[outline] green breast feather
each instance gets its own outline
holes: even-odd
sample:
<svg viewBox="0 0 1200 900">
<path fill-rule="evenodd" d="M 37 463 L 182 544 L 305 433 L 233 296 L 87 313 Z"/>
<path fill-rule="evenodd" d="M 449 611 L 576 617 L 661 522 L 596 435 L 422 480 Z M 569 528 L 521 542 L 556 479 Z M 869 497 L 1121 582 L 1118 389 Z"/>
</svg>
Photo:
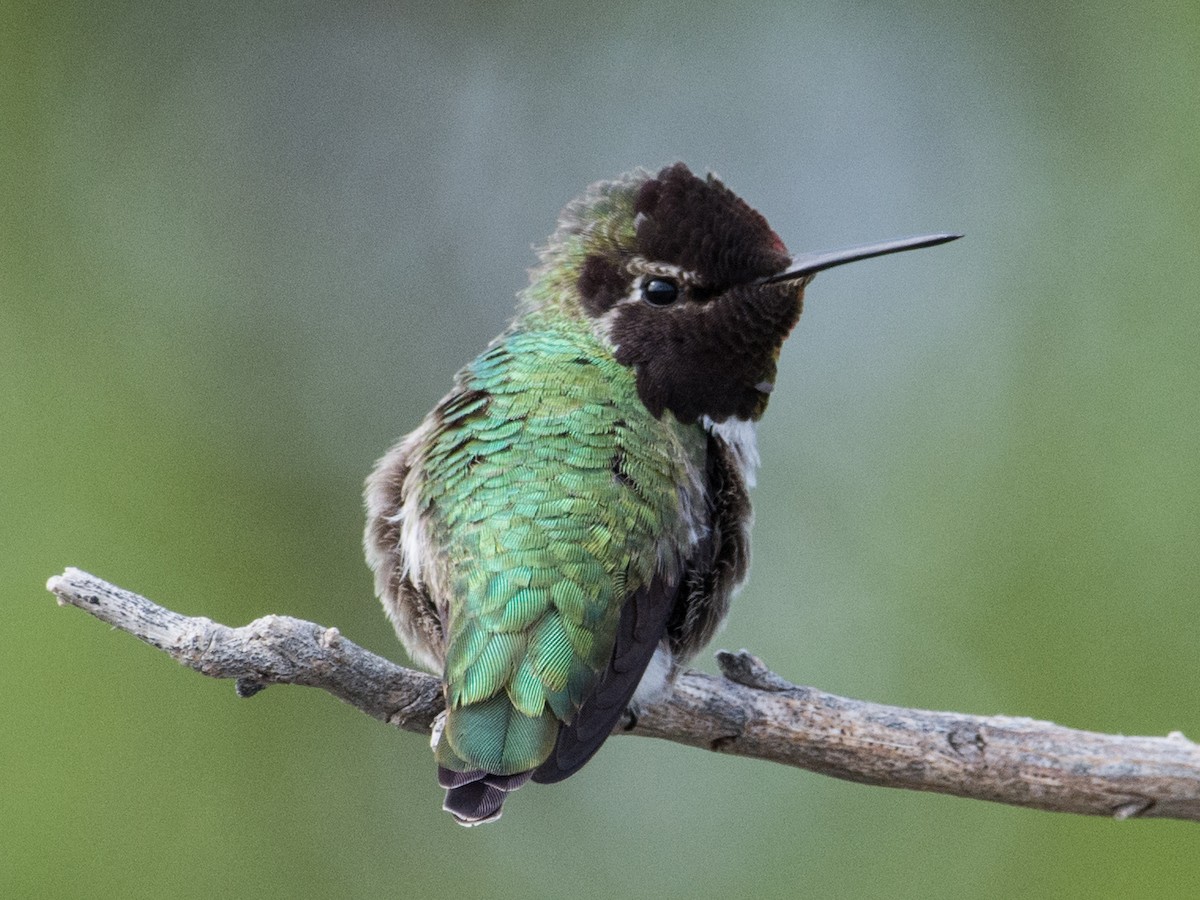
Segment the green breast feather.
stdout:
<svg viewBox="0 0 1200 900">
<path fill-rule="evenodd" d="M 688 526 L 680 495 L 691 491 L 705 446 L 699 429 L 653 418 L 637 398 L 632 375 L 589 335 L 542 331 L 509 333 L 459 374 L 458 389 L 439 409 L 441 420 L 423 460 L 422 509 L 449 594 L 445 681 L 450 712 L 437 752 L 438 763 L 453 770 L 513 774 L 537 767 L 553 749 L 560 721 L 569 721 L 609 661 L 624 599 L 652 579 L 662 547 L 686 547 Z"/>
</svg>

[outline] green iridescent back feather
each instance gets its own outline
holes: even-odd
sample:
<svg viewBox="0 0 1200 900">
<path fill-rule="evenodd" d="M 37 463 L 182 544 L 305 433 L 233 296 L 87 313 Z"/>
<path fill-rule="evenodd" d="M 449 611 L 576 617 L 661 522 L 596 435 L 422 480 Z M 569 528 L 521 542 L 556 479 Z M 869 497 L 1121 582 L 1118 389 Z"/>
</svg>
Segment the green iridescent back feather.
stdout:
<svg viewBox="0 0 1200 900">
<path fill-rule="evenodd" d="M 638 400 L 633 376 L 590 331 L 552 327 L 553 313 L 528 331 L 519 324 L 460 373 L 457 390 L 438 410 L 440 421 L 423 456 L 422 509 L 432 544 L 440 549 L 449 597 L 449 625 L 444 678 L 450 712 L 436 757 L 446 768 L 510 774 L 536 768 L 553 749 L 560 721 L 569 721 L 608 663 L 624 599 L 651 580 L 665 547 L 682 548 L 689 540 L 681 511 L 680 487 L 691 484 L 705 452 L 702 432 L 651 416 Z"/>
</svg>

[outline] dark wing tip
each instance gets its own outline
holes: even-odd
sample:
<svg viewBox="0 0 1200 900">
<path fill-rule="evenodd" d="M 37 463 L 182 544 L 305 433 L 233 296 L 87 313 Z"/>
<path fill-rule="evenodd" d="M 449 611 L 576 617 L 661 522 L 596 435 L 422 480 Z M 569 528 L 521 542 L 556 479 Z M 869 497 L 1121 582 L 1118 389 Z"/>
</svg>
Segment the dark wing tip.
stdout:
<svg viewBox="0 0 1200 900">
<path fill-rule="evenodd" d="M 624 713 L 658 647 L 677 598 L 678 583 L 658 573 L 650 584 L 637 592 L 622 607 L 617 638 L 609 665 L 590 696 L 583 703 L 572 722 L 562 725 L 554 748 L 547 760 L 532 773 L 536 783 L 556 783 L 572 775 L 586 764 L 607 739 Z"/>
</svg>

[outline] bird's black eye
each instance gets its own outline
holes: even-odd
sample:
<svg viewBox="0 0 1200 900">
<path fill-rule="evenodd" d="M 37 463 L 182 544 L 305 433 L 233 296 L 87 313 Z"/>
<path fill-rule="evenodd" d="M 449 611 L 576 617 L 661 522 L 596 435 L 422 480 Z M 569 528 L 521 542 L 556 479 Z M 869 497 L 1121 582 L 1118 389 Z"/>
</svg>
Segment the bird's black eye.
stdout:
<svg viewBox="0 0 1200 900">
<path fill-rule="evenodd" d="M 679 296 L 679 286 L 675 281 L 664 278 L 654 278 L 647 281 L 642 288 L 642 298 L 651 305 L 659 307 L 671 305 Z"/>
</svg>

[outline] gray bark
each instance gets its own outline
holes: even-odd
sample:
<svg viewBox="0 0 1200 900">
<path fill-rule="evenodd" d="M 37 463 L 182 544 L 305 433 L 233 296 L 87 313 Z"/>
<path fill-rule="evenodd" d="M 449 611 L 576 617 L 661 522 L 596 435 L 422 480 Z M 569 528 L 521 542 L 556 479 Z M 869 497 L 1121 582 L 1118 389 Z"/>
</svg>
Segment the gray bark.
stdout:
<svg viewBox="0 0 1200 900">
<path fill-rule="evenodd" d="M 1130 818 L 1153 817 L 1200 820 L 1200 747 L 1176 731 L 1166 737 L 1131 737 L 1082 731 L 1032 719 L 907 709 L 849 699 L 788 683 L 747 652 L 716 654 L 724 678 L 689 671 L 679 677 L 671 694 L 623 724 L 619 732 L 656 737 L 717 752 L 771 761 L 861 783 L 935 792 L 1051 811 Z M 271 684 L 296 684 L 321 688 L 363 712 L 395 727 L 428 735 L 433 719 L 444 708 L 440 682 L 431 675 L 401 667 L 348 641 L 335 629 L 284 616 L 268 616 L 236 629 L 199 617 L 187 617 L 79 570 L 69 569 L 46 584 L 62 605 L 73 605 L 161 650 L 188 667 L 211 677 L 235 679 L 238 695 L 248 698 Z"/>
</svg>

